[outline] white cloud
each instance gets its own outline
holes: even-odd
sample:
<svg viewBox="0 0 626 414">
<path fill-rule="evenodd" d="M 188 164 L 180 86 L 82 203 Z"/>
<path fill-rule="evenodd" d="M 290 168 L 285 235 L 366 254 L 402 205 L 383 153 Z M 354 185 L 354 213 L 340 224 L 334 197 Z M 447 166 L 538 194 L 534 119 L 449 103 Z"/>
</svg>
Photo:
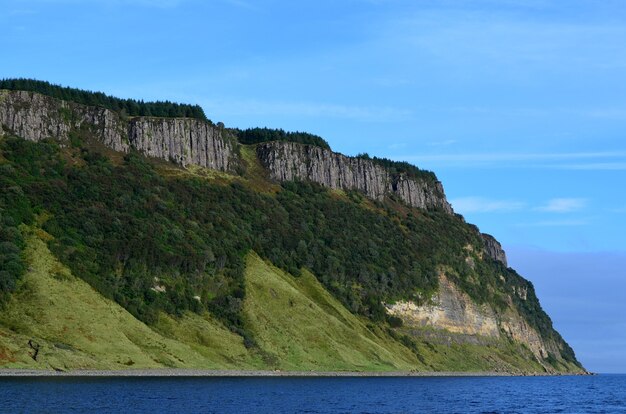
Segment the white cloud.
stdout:
<svg viewBox="0 0 626 414">
<path fill-rule="evenodd" d="M 432 142 L 427 145 L 437 147 L 445 146 L 449 146 L 457 143 L 459 141 L 455 139 L 446 139 L 448 140 L 444 140 Z"/>
<path fill-rule="evenodd" d="M 38 4 L 58 4 L 63 5 L 67 4 L 71 5 L 75 4 L 86 5 L 126 6 L 132 5 L 136 5 L 148 7 L 165 8 L 169 8 L 176 7 L 188 0 L 26 0 L 18 3 L 23 3 L 35 5 Z"/>
<path fill-rule="evenodd" d="M 404 109 L 389 107 L 355 106 L 349 105 L 309 102 L 293 102 L 246 100 L 234 100 L 232 101 L 220 101 L 202 102 L 203 107 L 207 113 L 217 114 L 221 116 L 228 115 L 284 115 L 310 117 L 326 117 L 378 122 L 389 122 L 402 120 L 410 116 L 411 112 Z"/>
<path fill-rule="evenodd" d="M 462 197 L 450 200 L 454 210 L 462 214 L 473 213 L 503 212 L 520 210 L 525 207 L 525 203 L 513 200 L 497 200 L 478 197 Z"/>
<path fill-rule="evenodd" d="M 510 168 L 521 168 L 576 170 L 626 170 L 626 151 L 597 151 L 595 152 L 534 152 L 524 153 L 514 152 L 492 153 L 447 153 L 411 155 L 403 157 L 407 161 L 423 164 L 428 163 L 432 168 L 445 167 Z"/>
<path fill-rule="evenodd" d="M 574 152 L 570 153 L 472 153 L 444 154 L 409 156 L 410 159 L 429 161 L 456 162 L 473 162 L 482 163 L 501 162 L 524 161 L 552 161 L 603 158 L 613 158 L 626 157 L 626 152 Z"/>
<path fill-rule="evenodd" d="M 536 208 L 537 211 L 541 211 L 555 213 L 568 213 L 581 210 L 585 208 L 587 204 L 587 200 L 582 198 L 553 198 L 544 205 Z"/>
<path fill-rule="evenodd" d="M 583 170 L 606 171 L 611 171 L 626 170 L 626 162 L 594 162 L 590 163 L 582 163 L 574 164 L 554 165 L 550 168 L 569 170 Z"/>
<path fill-rule="evenodd" d="M 516 226 L 521 227 L 562 227 L 583 226 L 588 225 L 590 221 L 583 219 L 574 219 L 570 220 L 547 220 L 534 222 L 520 223 L 516 224 Z"/>
</svg>

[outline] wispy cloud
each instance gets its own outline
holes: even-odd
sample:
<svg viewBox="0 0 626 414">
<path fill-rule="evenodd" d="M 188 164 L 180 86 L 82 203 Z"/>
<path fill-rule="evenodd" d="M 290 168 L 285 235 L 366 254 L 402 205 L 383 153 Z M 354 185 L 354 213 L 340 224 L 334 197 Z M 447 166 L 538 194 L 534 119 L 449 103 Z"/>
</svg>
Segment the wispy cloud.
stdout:
<svg viewBox="0 0 626 414">
<path fill-rule="evenodd" d="M 257 6 L 255 6 L 252 2 L 243 0 L 223 0 L 223 1 L 236 7 L 251 10 L 257 10 Z"/>
<path fill-rule="evenodd" d="M 583 226 L 588 225 L 589 221 L 585 219 L 569 219 L 567 220 L 545 220 L 533 222 L 518 223 L 516 226 L 521 227 L 562 227 Z"/>
<path fill-rule="evenodd" d="M 591 162 L 589 163 L 560 164 L 554 165 L 550 165 L 549 167 L 554 169 L 575 170 L 605 171 L 609 171 L 626 170 L 626 162 Z"/>
<path fill-rule="evenodd" d="M 440 7 L 423 8 L 417 13 L 409 14 L 397 20 L 389 29 L 397 43 L 428 54 L 431 58 L 450 64 L 456 64 L 464 69 L 471 65 L 473 70 L 479 67 L 477 62 L 482 62 L 482 69 L 498 77 L 525 76 L 532 70 L 562 70 L 576 64 L 586 67 L 619 68 L 625 64 L 623 57 L 624 45 L 614 40 L 624 37 L 626 27 L 616 21 L 604 22 L 575 20 L 566 18 L 546 20 L 528 18 L 521 7 L 494 7 L 496 1 L 489 7 L 476 7 L 476 2 L 442 2 Z M 545 14 L 551 14 L 560 11 L 552 3 Z M 579 53 L 591 49 L 594 53 Z M 445 7 L 452 4 L 457 7 Z M 517 4 L 513 1 L 508 6 Z"/>
<path fill-rule="evenodd" d="M 376 122 L 395 122 L 409 117 L 411 112 L 402 108 L 386 107 L 358 106 L 325 103 L 307 102 L 282 102 L 278 101 L 236 100 L 234 101 L 219 101 L 203 102 L 202 106 L 210 113 L 221 115 L 283 115 L 307 117 L 323 117 L 353 119 Z"/>
<path fill-rule="evenodd" d="M 462 214 L 473 213 L 508 212 L 514 212 L 522 210 L 550 213 L 571 213 L 583 210 L 588 204 L 588 200 L 583 198 L 555 198 L 548 200 L 540 206 L 533 207 L 529 203 L 517 200 L 503 199 L 494 199 L 477 196 L 469 196 L 452 199 L 450 201 L 456 211 Z M 587 221 L 579 220 L 549 220 L 524 225 L 541 226 L 574 225 L 580 225 Z"/>
<path fill-rule="evenodd" d="M 526 204 L 522 202 L 513 200 L 497 200 L 480 197 L 463 197 L 450 200 L 454 210 L 462 214 L 473 213 L 505 212 L 520 210 L 524 208 Z"/>
<path fill-rule="evenodd" d="M 516 167 L 526 167 L 552 169 L 606 170 L 619 170 L 626 169 L 626 151 L 598 151 L 596 152 L 572 152 L 550 153 L 535 152 L 529 153 L 513 153 L 509 152 L 497 153 L 459 153 L 437 154 L 424 154 L 404 157 L 407 161 L 435 164 L 451 167 L 489 167 L 494 168 L 503 167 L 507 168 Z"/>
<path fill-rule="evenodd" d="M 23 3 L 26 4 L 58 4 L 62 5 L 67 4 L 95 5 L 118 6 L 124 6 L 135 5 L 160 8 L 167 8 L 176 7 L 188 0 L 22 0 L 17 2 L 17 4 Z"/>
<path fill-rule="evenodd" d="M 441 147 L 448 146 L 455 144 L 459 141 L 455 139 L 448 139 L 446 140 L 436 141 L 428 143 L 429 146 L 437 147 Z"/>
<path fill-rule="evenodd" d="M 587 200 L 582 198 L 554 198 L 549 200 L 546 204 L 536 208 L 537 212 L 538 211 L 557 213 L 568 213 L 572 212 L 579 211 L 585 208 L 587 204 Z"/>
<path fill-rule="evenodd" d="M 430 161 L 437 161 L 452 162 L 456 161 L 463 162 L 498 162 L 521 161 L 540 161 L 563 160 L 591 159 L 596 158 L 609 158 L 626 157 L 626 152 L 615 152 L 581 152 L 559 153 L 471 153 L 449 154 L 439 154 L 412 156 L 408 158 Z"/>
</svg>

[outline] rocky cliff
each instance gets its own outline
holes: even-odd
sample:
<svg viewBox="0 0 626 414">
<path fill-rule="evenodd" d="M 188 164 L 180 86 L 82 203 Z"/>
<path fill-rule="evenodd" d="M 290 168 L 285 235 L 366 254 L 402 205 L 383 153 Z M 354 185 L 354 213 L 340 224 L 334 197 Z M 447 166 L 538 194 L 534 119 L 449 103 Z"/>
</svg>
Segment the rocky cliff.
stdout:
<svg viewBox="0 0 626 414">
<path fill-rule="evenodd" d="M 63 142 L 68 142 L 76 131 L 88 132 L 91 136 L 106 146 L 116 151 L 125 152 L 135 149 L 148 156 L 171 161 L 183 166 L 192 164 L 222 171 L 234 171 L 238 161 L 234 153 L 234 142 L 223 137 L 221 128 L 206 122 L 189 118 L 160 118 L 138 117 L 127 119 L 118 113 L 103 108 L 86 106 L 56 99 L 36 93 L 23 91 L 0 91 L 0 123 L 3 130 L 9 131 L 30 141 L 38 141 L 48 138 L 53 138 Z"/>
<path fill-rule="evenodd" d="M 506 266 L 508 266 L 507 259 L 505 252 L 502 248 L 501 244 L 492 236 L 481 232 L 481 236 L 484 242 L 484 250 L 487 255 L 494 260 L 499 261 Z"/>
<path fill-rule="evenodd" d="M 548 371 L 555 369 L 578 370 L 573 353 L 552 327 L 548 317 L 542 311 L 531 284 L 508 268 L 506 254 L 498 241 L 453 215 L 442 186 L 432 173 L 415 170 L 408 174 L 374 159 L 345 156 L 320 147 L 290 142 L 272 141 L 241 148 L 222 127 L 202 120 L 187 118 L 128 117 L 111 110 L 64 101 L 32 92 L 16 91 L 0 91 L 0 135 L 7 132 L 35 142 L 52 137 L 68 147 L 85 138 L 94 140 L 113 150 L 125 153 L 134 150 L 151 157 L 170 161 L 182 166 L 196 165 L 225 172 L 241 172 L 240 181 L 253 179 L 268 187 L 267 177 L 275 181 L 311 181 L 331 189 L 356 190 L 375 200 L 382 201 L 393 199 L 414 207 L 447 213 L 421 217 L 440 224 L 426 236 L 457 242 L 465 237 L 472 242 L 455 253 L 449 245 L 441 247 L 441 254 L 430 254 L 438 259 L 428 274 L 439 281 L 436 293 L 425 299 L 413 290 L 405 290 L 393 297 L 404 299 L 387 305 L 387 313 L 401 319 L 412 335 L 427 335 L 426 344 L 442 332 L 456 339 L 443 341 L 438 345 L 448 346 L 452 343 L 488 345 L 493 341 L 506 344 L 513 341 L 526 350 L 523 358 L 534 360 Z M 400 234 L 399 243 L 393 253 L 398 261 L 405 260 L 413 252 L 428 255 L 407 240 L 404 232 L 394 230 L 393 235 Z M 373 239 L 371 252 L 378 253 L 376 248 L 394 237 Z M 461 265 L 454 267 L 454 260 L 443 264 L 448 256 L 459 258 Z M 305 251 L 310 247 L 299 236 L 294 238 Z M 165 293 L 165 288 L 159 285 L 152 290 L 157 293 Z M 401 246 L 408 246 L 404 254 L 397 253 Z M 394 273 L 381 273 L 386 281 Z M 238 167 L 245 164 L 249 167 L 247 173 Z M 504 268 L 485 258 L 501 262 Z M 367 271 L 361 277 L 368 282 Z M 344 241 L 341 245 L 355 248 Z M 268 227 L 264 221 L 258 228 Z M 360 299 L 364 296 L 360 293 L 354 297 Z M 289 258 L 296 253 L 290 249 Z M 356 282 L 354 288 L 363 288 Z M 337 233 L 333 225 L 331 234 Z M 325 239 L 319 246 L 327 245 Z"/>
<path fill-rule="evenodd" d="M 551 356 L 561 356 L 563 344 L 551 338 L 544 338 L 515 310 L 511 303 L 504 309 L 495 309 L 489 304 L 478 305 L 442 272 L 439 276 L 439 289 L 426 304 L 419 305 L 411 301 L 399 301 L 393 304 L 386 305 L 388 313 L 402 319 L 407 328 L 419 328 L 411 333 L 417 336 L 425 336 L 431 341 L 437 341 L 440 337 L 434 335 L 432 330 L 439 330 L 455 334 L 454 342 L 466 342 L 480 344 L 489 339 L 495 340 L 504 338 L 525 344 L 530 350 L 540 364 L 549 372 L 554 372 L 554 368 L 545 362 Z M 521 299 L 526 300 L 525 293 Z M 516 290 L 512 294 L 520 294 Z M 448 342 L 449 337 L 444 336 Z M 420 331 L 420 328 L 428 328 Z"/>
<path fill-rule="evenodd" d="M 257 155 L 262 164 L 269 172 L 271 178 L 278 181 L 291 181 L 298 180 L 315 182 L 332 189 L 355 190 L 361 191 L 370 198 L 381 201 L 388 196 L 395 196 L 410 206 L 432 210 L 437 210 L 452 213 L 452 208 L 446 199 L 441 183 L 431 178 L 409 178 L 403 174 L 392 174 L 385 168 L 372 160 L 345 156 L 320 147 L 275 141 L 257 145 Z"/>
<path fill-rule="evenodd" d="M 201 120 L 189 118 L 179 118 L 125 117 L 111 110 L 68 102 L 32 92 L 2 90 L 0 94 L 0 123 L 3 129 L 31 141 L 53 138 L 63 142 L 69 142 L 72 134 L 78 131 L 86 131 L 99 142 L 116 151 L 127 152 L 133 149 L 151 157 L 167 160 L 182 166 L 194 165 L 227 172 L 234 172 L 241 161 L 236 154 L 237 143 L 224 137 L 223 128 Z M 269 172 L 270 177 L 276 181 L 309 180 L 333 189 L 356 190 L 375 200 L 383 201 L 386 197 L 393 196 L 411 206 L 452 213 L 452 209 L 445 196 L 442 184 L 426 172 L 423 177 L 410 177 L 405 174 L 394 173 L 372 160 L 345 156 L 320 147 L 289 142 L 274 141 L 257 145 L 257 155 L 262 164 Z"/>
<path fill-rule="evenodd" d="M 222 137 L 221 129 L 206 122 L 189 118 L 143 118 L 135 118 L 130 121 L 128 134 L 130 146 L 149 156 L 167 160 L 183 166 L 194 165 L 222 171 L 233 171 L 237 161 L 233 151 L 234 143 Z"/>
</svg>

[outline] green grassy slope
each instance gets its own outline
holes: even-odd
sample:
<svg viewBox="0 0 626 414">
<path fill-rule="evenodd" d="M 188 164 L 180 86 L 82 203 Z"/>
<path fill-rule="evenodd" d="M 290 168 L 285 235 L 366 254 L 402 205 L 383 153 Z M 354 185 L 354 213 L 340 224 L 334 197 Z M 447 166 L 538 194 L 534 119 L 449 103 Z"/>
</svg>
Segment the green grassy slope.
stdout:
<svg viewBox="0 0 626 414">
<path fill-rule="evenodd" d="M 206 369 L 262 369 L 340 371 L 387 371 L 404 370 L 541 372 L 542 368 L 524 347 L 505 341 L 494 341 L 489 345 L 452 344 L 446 345 L 423 342 L 403 342 L 401 332 L 391 332 L 351 313 L 319 283 L 311 273 L 303 271 L 301 276 L 295 277 L 267 263 L 253 253 L 247 255 L 245 276 L 247 296 L 244 305 L 245 324 L 256 341 L 256 347 L 246 348 L 241 337 L 231 332 L 210 316 L 187 313 L 179 319 L 161 313 L 157 322 L 150 327 L 139 321 L 116 303 L 103 297 L 85 282 L 76 277 L 51 254 L 45 242 L 51 236 L 39 229 L 33 230 L 22 226 L 27 242 L 26 257 L 29 267 L 16 292 L 0 314 L 0 368 L 71 369 L 120 369 L 168 367 Z M 32 357 L 34 351 L 29 342 L 40 349 L 36 361 Z"/>
<path fill-rule="evenodd" d="M 230 332 L 214 321 L 190 314 L 175 322 L 170 317 L 161 316 L 157 325 L 159 334 L 138 320 L 116 303 L 104 298 L 85 282 L 75 277 L 54 258 L 41 238 L 32 233 L 27 236 L 28 244 L 26 252 L 30 268 L 10 302 L 0 314 L 0 366 L 9 367 L 71 369 L 90 368 L 105 369 L 175 367 L 198 368 L 251 368 L 248 354 L 240 337 Z M 34 351 L 28 344 L 30 339 L 39 345 L 40 351 L 36 362 L 31 357 Z M 44 238 L 46 233 L 35 231 Z M 167 336 L 175 336 L 178 340 L 171 339 Z"/>
<path fill-rule="evenodd" d="M 543 370 L 530 353 L 519 345 L 474 338 L 447 339 L 445 333 L 414 334 L 410 330 L 390 329 L 398 323 L 388 318 L 382 303 L 428 296 L 436 290 L 439 270 L 443 267 L 453 282 L 474 300 L 502 310 L 511 305 L 547 338 L 562 342 L 534 295 L 531 284 L 509 269 L 481 257 L 483 243 L 478 230 L 452 215 L 425 212 L 397 204 L 366 202 L 360 194 L 332 192 L 304 181 L 279 185 L 269 182 L 252 145 L 239 148 L 245 169 L 244 176 L 231 176 L 196 167 L 186 170 L 139 156 L 135 153 L 114 156 L 94 145 L 67 148 L 50 141 L 34 143 L 10 136 L 0 137 L 0 286 L 0 304 L 13 295 L 13 300 L 0 317 L 5 336 L 1 359 L 28 364 L 29 338 L 46 342 L 48 352 L 75 351 L 67 366 L 181 366 L 241 368 L 390 370 L 395 369 L 448 370 Z M 40 227 L 50 234 L 39 247 L 29 235 L 28 263 L 22 260 L 25 245 L 19 228 Z M 144 322 L 111 321 L 98 294 L 111 299 L 129 313 L 107 301 L 103 302 L 118 313 Z M 565 351 L 553 357 L 575 362 L 574 353 L 563 343 Z M 527 301 L 510 294 L 523 288 L 529 293 Z M 86 334 L 94 330 L 99 336 L 85 341 Z M 48 266 L 36 263 L 43 256 L 49 257 Z M 69 274 L 95 288 L 90 291 Z M 56 258 L 39 251 L 48 247 Z"/>
<path fill-rule="evenodd" d="M 247 259 L 246 274 L 246 290 L 248 297 L 244 305 L 246 322 L 264 353 L 265 359 L 269 366 L 289 370 L 356 370 L 361 371 L 406 370 L 417 368 L 421 366 L 411 351 L 372 325 L 368 329 L 365 320 L 350 313 L 346 308 L 327 292 L 311 273 L 304 271 L 300 277 L 296 278 L 273 266 L 269 265 L 252 253 Z"/>
</svg>

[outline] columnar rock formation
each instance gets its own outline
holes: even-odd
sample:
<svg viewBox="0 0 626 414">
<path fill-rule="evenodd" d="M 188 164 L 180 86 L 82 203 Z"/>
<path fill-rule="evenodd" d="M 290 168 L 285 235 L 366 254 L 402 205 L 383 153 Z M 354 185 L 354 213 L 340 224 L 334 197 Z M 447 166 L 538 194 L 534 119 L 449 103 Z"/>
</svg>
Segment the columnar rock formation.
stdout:
<svg viewBox="0 0 626 414">
<path fill-rule="evenodd" d="M 194 165 L 232 173 L 245 163 L 239 157 L 238 142 L 225 136 L 223 127 L 192 118 L 179 118 L 127 117 L 111 110 L 68 102 L 31 92 L 0 90 L 0 136 L 7 131 L 32 142 L 52 138 L 68 146 L 75 137 L 92 139 L 115 151 L 126 152 L 136 150 L 148 156 L 173 162 L 182 166 Z M 279 182 L 292 181 L 311 181 L 332 189 L 356 190 L 375 200 L 382 201 L 390 198 L 402 201 L 410 206 L 452 214 L 453 210 L 447 201 L 441 184 L 432 173 L 416 171 L 410 176 L 386 167 L 371 159 L 345 156 L 320 147 L 290 142 L 273 141 L 257 144 L 255 154 L 271 179 Z M 497 307 L 475 301 L 455 283 L 454 274 L 447 273 L 443 266 L 439 276 L 438 292 L 420 304 L 407 300 L 388 305 L 387 312 L 402 319 L 405 325 L 418 330 L 425 327 L 431 330 L 444 330 L 452 335 L 467 336 L 490 341 L 504 337 L 526 344 L 540 362 L 551 355 L 561 355 L 561 350 L 566 344 L 560 339 L 549 336 L 543 338 L 530 318 L 524 319 L 524 307 L 516 307 L 515 303 L 532 304 L 536 299 L 531 285 L 526 283 L 510 285 L 501 297 L 509 306 Z M 480 234 L 484 244 L 482 252 L 475 252 L 471 245 L 465 250 L 467 264 L 473 269 L 476 261 L 486 256 L 508 267 L 506 255 L 497 239 L 487 234 Z"/>
<path fill-rule="evenodd" d="M 233 171 L 233 144 L 227 140 L 223 139 L 219 128 L 200 120 L 188 118 L 147 118 L 143 117 L 131 120 L 129 130 L 129 140 L 132 147 L 149 156 L 171 161 L 182 166 L 195 165 L 222 171 Z"/>
<path fill-rule="evenodd" d="M 148 156 L 166 160 L 183 166 L 196 165 L 222 171 L 233 172 L 241 161 L 237 158 L 235 148 L 238 144 L 224 137 L 222 128 L 200 120 L 188 118 L 165 118 L 135 117 L 127 119 L 120 114 L 107 109 L 82 105 L 60 100 L 36 93 L 23 91 L 0 91 L 0 121 L 2 128 L 31 141 L 53 138 L 66 143 L 76 131 L 86 132 L 107 147 L 124 153 L 134 149 Z M 295 143 L 274 141 L 257 145 L 257 154 L 261 162 L 269 171 L 271 178 L 278 181 L 309 180 L 333 189 L 358 190 L 373 199 L 381 201 L 392 195 L 410 206 L 452 213 L 452 209 L 445 197 L 442 185 L 432 174 L 424 172 L 423 176 L 409 177 L 405 174 L 396 174 L 372 160 L 345 156 L 323 148 Z"/>
<path fill-rule="evenodd" d="M 234 171 L 237 161 L 234 155 L 234 143 L 222 137 L 222 129 L 207 122 L 189 118 L 160 118 L 138 117 L 127 120 L 117 113 L 103 108 L 86 106 L 56 99 L 32 92 L 18 91 L 0 91 L 0 121 L 2 128 L 10 131 L 28 140 L 39 141 L 48 138 L 53 138 L 63 142 L 70 140 L 72 132 L 81 130 L 89 132 L 94 138 L 115 151 L 126 152 L 135 149 L 148 156 L 168 160 L 184 166 L 192 164 L 223 171 Z"/>
<path fill-rule="evenodd" d="M 358 190 L 373 199 L 381 201 L 387 196 L 393 195 L 413 207 L 444 211 L 452 214 L 452 208 L 446 199 L 441 183 L 432 177 L 424 177 L 410 178 L 403 174 L 393 174 L 385 168 L 372 160 L 345 156 L 320 147 L 287 142 L 274 141 L 257 145 L 257 155 L 262 164 L 269 172 L 272 179 L 279 181 L 291 181 L 295 180 L 312 181 L 333 189 Z"/>
</svg>

